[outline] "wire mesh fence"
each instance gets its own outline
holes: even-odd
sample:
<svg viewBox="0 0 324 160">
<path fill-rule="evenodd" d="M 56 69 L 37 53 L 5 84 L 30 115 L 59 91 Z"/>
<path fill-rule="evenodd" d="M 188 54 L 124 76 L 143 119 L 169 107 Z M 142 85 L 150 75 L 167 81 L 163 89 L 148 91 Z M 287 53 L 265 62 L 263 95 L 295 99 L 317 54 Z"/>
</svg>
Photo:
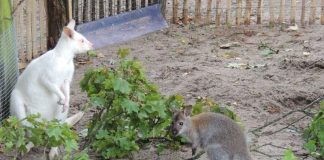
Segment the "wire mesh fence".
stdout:
<svg viewBox="0 0 324 160">
<path fill-rule="evenodd" d="M 15 38 L 15 29 L 13 24 L 11 22 L 11 25 L 5 27 L 2 31 L 0 29 L 0 84 L 0 121 L 9 116 L 10 95 L 13 88 L 16 82 L 16 81 L 18 74 L 18 58 L 16 45 Z"/>
</svg>

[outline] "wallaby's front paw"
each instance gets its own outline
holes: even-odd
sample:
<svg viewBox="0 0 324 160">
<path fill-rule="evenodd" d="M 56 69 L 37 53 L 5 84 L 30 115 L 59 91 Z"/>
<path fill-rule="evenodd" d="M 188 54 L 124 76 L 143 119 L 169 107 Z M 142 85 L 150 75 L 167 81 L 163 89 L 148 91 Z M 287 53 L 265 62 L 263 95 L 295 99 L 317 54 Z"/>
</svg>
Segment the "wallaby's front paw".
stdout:
<svg viewBox="0 0 324 160">
<path fill-rule="evenodd" d="M 65 97 L 64 99 L 62 98 L 58 100 L 60 101 L 56 102 L 60 105 L 65 105 Z"/>
</svg>

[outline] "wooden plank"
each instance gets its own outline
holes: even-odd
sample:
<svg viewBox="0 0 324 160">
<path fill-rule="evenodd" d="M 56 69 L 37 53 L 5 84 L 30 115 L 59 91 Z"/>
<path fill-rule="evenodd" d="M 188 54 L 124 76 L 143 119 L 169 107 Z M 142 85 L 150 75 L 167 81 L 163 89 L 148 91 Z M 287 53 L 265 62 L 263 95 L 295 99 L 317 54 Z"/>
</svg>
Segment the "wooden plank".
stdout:
<svg viewBox="0 0 324 160">
<path fill-rule="evenodd" d="M 302 5 L 301 18 L 301 26 L 304 26 L 305 24 L 305 16 L 306 4 L 306 0 L 302 0 Z"/>
<path fill-rule="evenodd" d="M 46 15 L 47 11 L 47 5 L 46 1 L 41 0 L 40 2 L 39 0 L 40 6 L 40 23 L 39 21 L 40 27 L 40 50 L 42 54 L 43 52 L 47 51 L 47 29 L 48 31 L 47 24 L 47 19 L 46 21 L 47 17 Z"/>
<path fill-rule="evenodd" d="M 166 18 L 167 10 L 167 0 L 162 0 L 162 8 L 161 6 L 162 13 L 164 17 L 165 18 Z"/>
<path fill-rule="evenodd" d="M 321 25 L 324 25 L 324 0 L 321 0 Z"/>
<path fill-rule="evenodd" d="M 33 50 L 32 52 L 33 58 L 37 58 L 39 56 L 39 52 L 40 48 L 39 43 L 37 39 L 39 34 L 36 30 L 37 28 L 37 19 L 36 19 L 38 15 L 37 16 L 38 7 L 36 3 L 36 0 L 31 0 L 31 9 L 32 7 L 31 19 L 32 27 L 31 25 L 32 33 L 32 50 Z"/>
<path fill-rule="evenodd" d="M 117 0 L 117 14 L 120 14 L 121 12 L 121 0 Z M 144 2 L 145 2 L 145 1 L 144 0 Z"/>
<path fill-rule="evenodd" d="M 252 8 L 252 4 L 251 0 L 246 0 L 246 8 L 245 12 L 244 23 L 245 25 L 249 25 L 250 23 L 251 12 Z"/>
<path fill-rule="evenodd" d="M 173 0 L 173 22 L 175 25 L 178 21 L 178 0 Z"/>
<path fill-rule="evenodd" d="M 73 12 L 72 7 L 72 0 L 68 0 L 68 19 L 71 20 L 72 18 L 72 10 Z"/>
<path fill-rule="evenodd" d="M 242 11 L 242 0 L 237 0 L 237 4 L 236 17 L 236 25 L 239 26 L 241 25 Z"/>
<path fill-rule="evenodd" d="M 217 27 L 218 26 L 221 24 L 221 5 L 220 7 L 221 3 L 221 0 L 216 0 L 216 21 L 215 19 L 216 23 L 215 21 Z"/>
<path fill-rule="evenodd" d="M 226 25 L 231 25 L 231 7 L 232 9 L 231 4 L 232 4 L 231 0 L 227 0 L 226 3 L 226 17 L 225 22 L 226 20 Z"/>
<path fill-rule="evenodd" d="M 91 14 L 90 12 L 91 16 L 91 20 L 93 21 L 96 20 L 96 1 L 92 0 L 90 2 Z"/>
<path fill-rule="evenodd" d="M 316 13 L 316 0 L 311 0 L 311 5 L 310 9 L 309 22 L 310 25 L 315 23 Z"/>
<path fill-rule="evenodd" d="M 28 0 L 26 4 L 26 26 L 25 24 L 27 35 L 26 34 L 27 38 L 27 51 L 26 49 L 27 55 L 27 60 L 28 62 L 32 60 L 32 51 L 33 53 L 32 44 L 32 22 L 31 24 L 32 18 L 32 12 L 33 8 L 32 7 L 32 2 L 30 2 L 34 0 Z"/>
<path fill-rule="evenodd" d="M 291 7 L 290 18 L 290 22 L 291 24 L 295 24 L 296 22 L 296 0 L 291 0 Z"/>
<path fill-rule="evenodd" d="M 104 0 L 99 0 L 99 18 L 101 18 L 105 17 L 105 13 L 104 4 Z"/>
<path fill-rule="evenodd" d="M 258 4 L 257 15 L 257 24 L 261 24 L 262 23 L 262 19 L 263 5 L 263 0 L 258 0 Z"/>
<path fill-rule="evenodd" d="M 283 23 L 285 15 L 285 0 L 281 0 L 280 3 L 280 11 L 278 21 L 280 24 Z"/>
<path fill-rule="evenodd" d="M 207 3 L 207 11 L 206 24 L 210 24 L 211 22 L 211 12 L 212 4 L 212 0 L 208 0 Z"/>
<path fill-rule="evenodd" d="M 183 24 L 187 25 L 188 24 L 189 14 L 188 4 L 188 0 L 184 0 L 183 3 Z"/>
<path fill-rule="evenodd" d="M 83 22 L 87 22 L 88 20 L 89 8 L 88 6 L 89 2 L 88 4 L 89 0 L 84 0 L 83 3 Z"/>
<path fill-rule="evenodd" d="M 270 14 L 269 12 L 270 18 L 270 24 L 269 22 L 270 26 L 273 26 L 275 22 L 274 9 L 274 5 L 273 0 L 269 0 L 269 10 Z"/>
<path fill-rule="evenodd" d="M 199 24 L 201 20 L 201 0 L 195 0 L 195 16 L 194 20 L 195 24 Z"/>
</svg>

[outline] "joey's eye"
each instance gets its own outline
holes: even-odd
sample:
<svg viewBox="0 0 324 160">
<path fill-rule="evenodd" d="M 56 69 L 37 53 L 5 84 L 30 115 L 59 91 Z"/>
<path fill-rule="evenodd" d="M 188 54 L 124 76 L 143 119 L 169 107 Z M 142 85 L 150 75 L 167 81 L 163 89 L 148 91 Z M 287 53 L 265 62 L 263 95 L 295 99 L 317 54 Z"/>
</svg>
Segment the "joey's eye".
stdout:
<svg viewBox="0 0 324 160">
<path fill-rule="evenodd" d="M 82 38 L 81 42 L 84 43 L 84 40 Z"/>
<path fill-rule="evenodd" d="M 183 123 L 184 122 L 179 122 L 179 126 L 180 124 L 182 127 Z"/>
</svg>

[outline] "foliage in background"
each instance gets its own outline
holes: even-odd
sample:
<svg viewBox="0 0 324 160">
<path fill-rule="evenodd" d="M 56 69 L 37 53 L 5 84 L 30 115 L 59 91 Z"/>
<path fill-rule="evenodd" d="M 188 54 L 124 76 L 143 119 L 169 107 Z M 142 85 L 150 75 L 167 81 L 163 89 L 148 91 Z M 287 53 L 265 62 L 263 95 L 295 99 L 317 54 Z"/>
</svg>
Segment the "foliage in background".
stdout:
<svg viewBox="0 0 324 160">
<path fill-rule="evenodd" d="M 24 119 L 20 120 L 12 116 L 5 120 L 2 125 L 0 129 L 0 143 L 4 146 L 3 148 L 5 152 L 15 152 L 15 158 L 21 153 L 26 153 L 27 151 L 26 146 L 28 142 L 32 142 L 36 148 L 40 146 L 45 147 L 44 149 L 52 147 L 57 147 L 63 145 L 66 153 L 62 159 L 72 159 L 72 151 L 77 150 L 78 146 L 77 142 L 78 138 L 77 134 L 69 128 L 71 127 L 65 123 L 61 123 L 57 120 L 49 121 L 43 120 L 39 120 L 40 115 L 30 115 Z M 20 123 L 25 120 L 31 124 L 31 127 L 24 126 Z M 28 136 L 25 134 L 28 133 Z"/>
<path fill-rule="evenodd" d="M 119 157 L 123 157 L 129 155 L 131 151 L 135 151 L 139 149 L 139 142 L 144 141 L 151 138 L 162 137 L 166 138 L 168 134 L 168 127 L 171 122 L 171 112 L 170 108 L 175 108 L 180 109 L 184 104 L 183 96 L 178 95 L 168 96 L 163 96 L 158 92 L 158 87 L 148 81 L 143 70 L 141 64 L 137 61 L 125 59 L 129 52 L 129 49 L 120 49 L 118 52 L 120 59 L 116 68 L 108 68 L 106 67 L 88 70 L 80 84 L 82 90 L 87 92 L 87 94 L 90 99 L 90 106 L 96 107 L 96 111 L 92 119 L 89 124 L 87 139 L 90 143 L 92 147 L 96 152 L 101 154 L 105 159 Z M 206 99 L 200 99 L 194 107 L 196 113 L 202 111 L 203 106 L 209 106 L 212 111 L 224 113 L 234 119 L 237 118 L 234 113 L 226 109 L 219 107 L 211 101 Z M 164 144 L 157 144 L 157 153 L 161 152 L 166 145 Z M 174 145 L 173 148 L 179 148 L 178 145 Z"/>
<path fill-rule="evenodd" d="M 304 137 L 307 143 L 304 146 L 310 153 L 312 156 L 318 159 L 324 159 L 324 101 L 322 101 L 321 104 L 321 108 L 319 112 L 314 116 L 312 121 L 304 133 Z"/>
<path fill-rule="evenodd" d="M 288 149 L 284 151 L 284 154 L 282 160 L 296 160 L 296 158 L 292 150 L 290 149 Z"/>
</svg>

